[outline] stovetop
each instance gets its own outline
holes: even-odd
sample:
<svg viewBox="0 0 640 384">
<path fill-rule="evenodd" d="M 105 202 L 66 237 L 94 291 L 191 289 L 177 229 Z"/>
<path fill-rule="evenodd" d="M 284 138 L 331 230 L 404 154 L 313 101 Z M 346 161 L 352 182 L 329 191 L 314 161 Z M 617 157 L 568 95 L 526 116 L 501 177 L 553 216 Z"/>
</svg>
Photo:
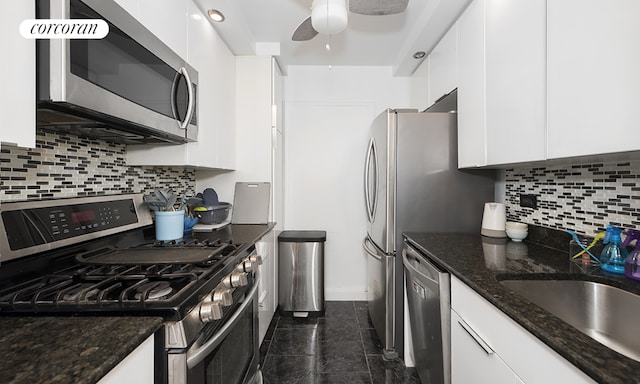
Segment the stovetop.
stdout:
<svg viewBox="0 0 640 384">
<path fill-rule="evenodd" d="M 120 249 L 107 247 L 79 253 L 72 252 L 60 257 L 45 255 L 55 259 L 45 265 L 61 265 L 59 269 L 51 270 L 29 271 L 27 278 L 13 277 L 18 283 L 4 281 L 0 288 L 0 314 L 29 314 L 44 313 L 89 315 L 99 313 L 142 315 L 160 315 L 167 319 L 180 320 L 189 309 L 195 305 L 218 284 L 222 276 L 231 272 L 238 258 L 248 251 L 238 252 L 241 247 L 228 242 L 191 240 L 187 242 L 161 243 L 154 242 L 131 248 Z M 120 255 L 125 257 L 142 250 L 147 261 L 140 263 L 114 257 Z M 211 256 L 196 262 L 180 262 L 172 259 L 191 259 L 202 251 Z M 172 252 L 168 260 L 162 260 L 166 250 Z M 156 262 L 150 262 L 155 251 L 160 259 Z M 102 262 L 101 257 L 106 257 L 106 262 Z"/>
<path fill-rule="evenodd" d="M 2 204 L 0 208 L 2 215 L 1 225 L 8 235 L 0 247 L 10 251 L 10 261 L 0 264 L 0 315 L 58 314 L 91 315 L 97 314 L 158 315 L 168 320 L 180 320 L 221 282 L 222 277 L 231 273 L 240 259 L 247 256 L 252 248 L 242 242 L 242 236 L 234 236 L 229 228 L 220 230 L 214 234 L 200 234 L 180 241 L 166 242 L 153 241 L 152 228 L 146 212 L 140 212 L 140 196 L 128 195 L 120 198 L 115 204 L 104 201 L 96 203 L 89 199 L 62 202 L 62 207 L 41 202 L 20 205 Z M 115 218 L 114 211 L 125 219 L 121 227 L 114 218 L 103 226 L 100 213 L 105 211 Z M 71 224 L 78 211 L 84 212 L 82 216 L 96 219 L 95 223 Z M 15 224 L 24 228 L 28 233 L 19 235 L 19 231 L 7 229 Z M 96 214 L 88 214 L 95 206 Z"/>
</svg>

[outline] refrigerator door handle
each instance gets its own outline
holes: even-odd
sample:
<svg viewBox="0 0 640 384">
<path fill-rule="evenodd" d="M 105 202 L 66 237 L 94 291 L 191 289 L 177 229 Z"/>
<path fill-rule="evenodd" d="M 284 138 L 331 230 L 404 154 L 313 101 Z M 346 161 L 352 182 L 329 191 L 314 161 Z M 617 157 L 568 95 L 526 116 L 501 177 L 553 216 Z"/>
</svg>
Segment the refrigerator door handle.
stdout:
<svg viewBox="0 0 640 384">
<path fill-rule="evenodd" d="M 377 202 L 377 186 L 378 182 L 377 167 L 377 156 L 374 138 L 372 137 L 369 142 L 365 164 L 365 178 L 364 182 L 365 200 L 368 221 L 373 222 L 376 210 Z M 373 175 L 371 172 L 371 162 L 373 159 Z M 371 177 L 373 177 L 372 184 L 369 183 Z M 373 191 L 368 187 L 373 186 Z"/>
<path fill-rule="evenodd" d="M 365 238 L 363 242 L 363 248 L 368 255 L 372 257 L 381 262 L 382 262 L 382 256 L 378 255 L 378 254 L 375 249 L 369 244 L 373 245 L 371 241 L 367 238 Z"/>
</svg>

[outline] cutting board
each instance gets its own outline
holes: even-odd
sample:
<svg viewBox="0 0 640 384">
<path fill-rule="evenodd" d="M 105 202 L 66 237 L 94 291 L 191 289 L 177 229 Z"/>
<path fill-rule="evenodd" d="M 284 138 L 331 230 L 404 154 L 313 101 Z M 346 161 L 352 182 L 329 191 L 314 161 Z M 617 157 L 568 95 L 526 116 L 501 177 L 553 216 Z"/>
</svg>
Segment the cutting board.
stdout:
<svg viewBox="0 0 640 384">
<path fill-rule="evenodd" d="M 267 224 L 269 216 L 270 190 L 270 182 L 236 182 L 235 188 L 231 224 Z"/>
</svg>

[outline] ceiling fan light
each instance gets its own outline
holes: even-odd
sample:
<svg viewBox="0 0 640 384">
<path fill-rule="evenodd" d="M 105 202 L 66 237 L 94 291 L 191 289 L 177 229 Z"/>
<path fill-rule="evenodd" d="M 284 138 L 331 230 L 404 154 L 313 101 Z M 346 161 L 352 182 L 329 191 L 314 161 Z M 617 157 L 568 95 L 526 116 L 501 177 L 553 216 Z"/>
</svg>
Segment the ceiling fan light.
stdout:
<svg viewBox="0 0 640 384">
<path fill-rule="evenodd" d="M 336 34 L 341 32 L 346 28 L 348 19 L 348 13 L 346 0 L 313 0 L 311 19 L 313 28 L 319 33 L 328 34 Z"/>
</svg>

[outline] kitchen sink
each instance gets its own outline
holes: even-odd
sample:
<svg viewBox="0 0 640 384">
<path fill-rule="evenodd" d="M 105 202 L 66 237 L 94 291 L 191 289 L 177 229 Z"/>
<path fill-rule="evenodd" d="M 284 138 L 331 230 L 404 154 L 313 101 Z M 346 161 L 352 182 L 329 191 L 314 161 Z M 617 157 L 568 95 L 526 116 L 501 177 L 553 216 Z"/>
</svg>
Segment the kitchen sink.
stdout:
<svg viewBox="0 0 640 384">
<path fill-rule="evenodd" d="M 640 296 L 621 289 L 597 282 L 578 280 L 502 280 L 501 283 L 507 288 L 556 316 L 602 344 L 636 361 L 640 361 L 640 335 L 638 321 L 640 317 Z"/>
</svg>

